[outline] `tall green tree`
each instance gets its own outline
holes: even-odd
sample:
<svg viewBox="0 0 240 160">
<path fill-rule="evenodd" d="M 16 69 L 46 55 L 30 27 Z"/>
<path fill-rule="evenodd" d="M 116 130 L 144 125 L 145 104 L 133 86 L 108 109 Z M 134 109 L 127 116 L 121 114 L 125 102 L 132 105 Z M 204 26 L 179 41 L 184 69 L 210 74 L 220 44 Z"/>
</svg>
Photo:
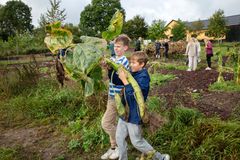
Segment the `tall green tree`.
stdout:
<svg viewBox="0 0 240 160">
<path fill-rule="evenodd" d="M 212 36 L 216 38 L 220 38 L 226 35 L 227 30 L 226 23 L 224 17 L 224 11 L 220 9 L 217 11 L 210 17 L 209 22 L 208 30 L 207 34 L 210 36 Z"/>
<path fill-rule="evenodd" d="M 40 27 L 45 27 L 46 23 L 52 23 L 58 21 L 60 21 L 62 24 L 66 18 L 66 13 L 65 9 L 60 9 L 61 0 L 49 0 L 51 7 L 51 9 L 47 10 L 47 13 L 45 14 L 41 14 L 39 22 Z"/>
<path fill-rule="evenodd" d="M 92 0 L 91 4 L 87 5 L 81 13 L 80 16 L 80 22 L 79 26 L 82 34 L 86 35 L 91 36 L 101 37 L 101 32 L 105 31 L 107 28 L 112 17 L 116 11 L 116 9 L 119 9 L 125 16 L 125 12 L 124 10 L 121 6 L 120 0 Z"/>
<path fill-rule="evenodd" d="M 172 32 L 173 37 L 173 41 L 183 40 L 186 36 L 186 26 L 184 22 L 183 23 L 180 19 L 176 22 L 178 22 L 172 29 L 171 34 Z"/>
<path fill-rule="evenodd" d="M 161 20 L 155 20 L 151 23 L 153 24 L 148 28 L 148 37 L 151 39 L 155 39 L 166 38 L 166 36 L 164 32 L 168 29 L 165 27 L 166 23 L 165 21 Z"/>
<path fill-rule="evenodd" d="M 123 24 L 123 32 L 129 36 L 129 37 L 133 39 L 137 39 L 139 37 L 143 37 L 144 39 L 147 35 L 148 30 L 148 26 L 147 23 L 146 23 L 144 18 L 139 15 L 136 15 L 136 16 L 129 20 Z"/>
<path fill-rule="evenodd" d="M 0 7 L 0 35 L 3 36 L 2 38 L 6 40 L 10 36 L 14 36 L 17 34 L 23 33 L 27 31 L 32 31 L 33 28 L 31 14 L 31 8 L 25 4 L 21 1 L 17 1 L 13 0 L 12 1 L 8 1 L 5 6 Z"/>
</svg>

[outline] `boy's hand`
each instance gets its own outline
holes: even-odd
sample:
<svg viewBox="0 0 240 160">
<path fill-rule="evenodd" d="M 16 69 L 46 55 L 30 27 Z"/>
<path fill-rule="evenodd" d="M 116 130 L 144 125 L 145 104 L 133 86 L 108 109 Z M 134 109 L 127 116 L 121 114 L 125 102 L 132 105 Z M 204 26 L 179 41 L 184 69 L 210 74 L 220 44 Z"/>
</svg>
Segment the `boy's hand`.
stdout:
<svg viewBox="0 0 240 160">
<path fill-rule="evenodd" d="M 111 68 L 106 62 L 104 59 L 102 61 L 101 59 L 100 65 L 104 68 L 110 70 Z"/>
<path fill-rule="evenodd" d="M 120 68 L 118 71 L 119 80 L 120 78 L 125 86 L 126 85 L 128 84 L 127 77 L 127 73 L 123 72 L 125 71 Z"/>
</svg>

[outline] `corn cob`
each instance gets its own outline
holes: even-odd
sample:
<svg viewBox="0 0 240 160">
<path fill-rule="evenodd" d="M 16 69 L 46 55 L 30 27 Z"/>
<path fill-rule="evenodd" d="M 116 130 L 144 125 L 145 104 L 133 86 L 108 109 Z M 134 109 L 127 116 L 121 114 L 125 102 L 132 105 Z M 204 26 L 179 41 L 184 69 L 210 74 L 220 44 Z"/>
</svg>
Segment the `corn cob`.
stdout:
<svg viewBox="0 0 240 160">
<path fill-rule="evenodd" d="M 117 92 L 114 96 L 117 108 L 117 113 L 118 111 L 119 116 L 124 116 L 126 112 L 125 108 L 122 103 L 121 100 L 120 94 L 117 94 Z"/>
</svg>

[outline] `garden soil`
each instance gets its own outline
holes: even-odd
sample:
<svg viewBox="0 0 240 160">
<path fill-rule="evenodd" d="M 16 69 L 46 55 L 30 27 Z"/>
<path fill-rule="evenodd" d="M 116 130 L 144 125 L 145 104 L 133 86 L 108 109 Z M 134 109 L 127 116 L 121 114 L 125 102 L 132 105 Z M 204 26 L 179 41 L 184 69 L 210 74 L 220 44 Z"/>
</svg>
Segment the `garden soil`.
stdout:
<svg viewBox="0 0 240 160">
<path fill-rule="evenodd" d="M 207 116 L 218 116 L 223 119 L 228 119 L 231 115 L 233 110 L 235 110 L 237 106 L 240 106 L 240 92 L 216 92 L 208 90 L 209 85 L 217 81 L 218 73 L 216 70 L 207 71 L 203 69 L 202 70 L 198 70 L 194 72 L 190 72 L 178 70 L 160 70 L 159 73 L 166 74 L 175 74 L 176 78 L 163 86 L 154 86 L 150 93 L 151 96 L 156 96 L 160 97 L 165 98 L 167 103 L 167 107 L 171 108 L 177 105 L 180 105 L 191 108 L 196 108 L 202 112 Z M 230 73 L 223 73 L 224 80 L 232 80 L 234 75 Z M 198 95 L 198 98 L 193 98 L 194 93 Z"/>
</svg>

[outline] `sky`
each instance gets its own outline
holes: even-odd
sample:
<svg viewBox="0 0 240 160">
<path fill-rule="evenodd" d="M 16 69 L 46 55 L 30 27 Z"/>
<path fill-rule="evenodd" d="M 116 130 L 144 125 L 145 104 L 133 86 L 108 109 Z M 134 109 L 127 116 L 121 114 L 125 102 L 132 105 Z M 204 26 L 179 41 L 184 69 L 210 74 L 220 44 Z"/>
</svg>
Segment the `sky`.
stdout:
<svg viewBox="0 0 240 160">
<path fill-rule="evenodd" d="M 219 9 L 224 10 L 224 15 L 229 16 L 233 15 L 240 14 L 240 0 L 120 0 L 122 6 L 125 10 L 126 14 L 126 20 L 132 19 L 134 16 L 139 15 L 144 18 L 148 25 L 151 25 L 152 21 L 160 19 L 165 21 L 167 23 L 174 19 L 180 19 L 184 21 L 194 21 L 199 19 L 203 20 L 205 19 L 209 19 L 213 13 Z M 91 0 L 62 0 L 60 9 L 66 9 L 67 19 L 64 21 L 67 23 L 72 23 L 76 25 L 79 24 L 81 11 L 83 11 L 85 6 L 91 3 Z M 45 14 L 48 9 L 50 9 L 50 5 L 49 0 L 21 0 L 27 5 L 32 8 L 32 18 L 34 26 L 38 26 L 38 22 L 41 14 Z M 0 0 L 0 4 L 4 5 L 8 0 Z"/>
</svg>

